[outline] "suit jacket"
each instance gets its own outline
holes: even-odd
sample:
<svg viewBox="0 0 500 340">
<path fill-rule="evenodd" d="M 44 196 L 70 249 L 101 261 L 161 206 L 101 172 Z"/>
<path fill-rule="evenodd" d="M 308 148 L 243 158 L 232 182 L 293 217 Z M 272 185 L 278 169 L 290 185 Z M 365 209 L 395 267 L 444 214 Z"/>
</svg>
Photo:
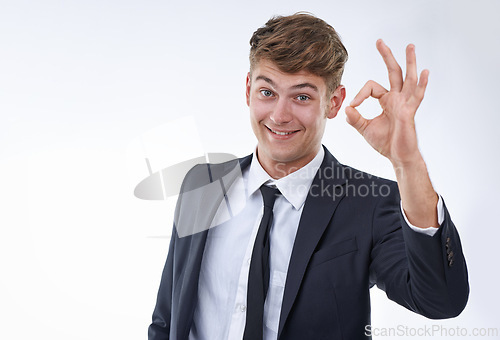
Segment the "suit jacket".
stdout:
<svg viewBox="0 0 500 340">
<path fill-rule="evenodd" d="M 301 216 L 287 275 L 278 330 L 278 340 L 366 339 L 365 326 L 370 324 L 370 306 L 369 289 L 375 284 L 386 292 L 389 298 L 411 310 L 433 319 L 454 317 L 461 313 L 467 302 L 469 289 L 467 271 L 458 233 L 446 209 L 444 222 L 433 237 L 415 232 L 408 227 L 401 213 L 397 183 L 370 175 L 339 163 L 325 148 L 325 157 L 314 179 Z M 185 178 L 178 201 L 168 256 L 162 276 L 152 323 L 149 327 L 148 334 L 150 340 L 168 339 L 187 340 L 191 326 L 196 305 L 199 272 L 209 224 L 226 192 L 226 186 L 217 183 L 230 183 L 235 178 L 234 169 L 244 168 L 250 164 L 251 155 L 236 161 L 220 164 L 205 164 L 194 167 Z M 218 196 L 206 186 L 222 187 Z M 198 194 L 188 198 L 182 194 L 198 190 Z"/>
</svg>

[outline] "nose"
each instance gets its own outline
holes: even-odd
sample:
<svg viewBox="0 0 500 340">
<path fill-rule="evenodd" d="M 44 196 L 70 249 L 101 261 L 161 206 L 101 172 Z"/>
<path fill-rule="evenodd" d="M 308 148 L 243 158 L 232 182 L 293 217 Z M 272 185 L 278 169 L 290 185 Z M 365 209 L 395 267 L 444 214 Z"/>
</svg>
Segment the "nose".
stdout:
<svg viewBox="0 0 500 340">
<path fill-rule="evenodd" d="M 282 98 L 278 98 L 272 112 L 271 112 L 270 116 L 270 120 L 275 123 L 275 124 L 280 125 L 288 123 L 293 119 L 293 115 L 291 113 L 291 108 L 289 104 L 286 100 Z"/>
</svg>

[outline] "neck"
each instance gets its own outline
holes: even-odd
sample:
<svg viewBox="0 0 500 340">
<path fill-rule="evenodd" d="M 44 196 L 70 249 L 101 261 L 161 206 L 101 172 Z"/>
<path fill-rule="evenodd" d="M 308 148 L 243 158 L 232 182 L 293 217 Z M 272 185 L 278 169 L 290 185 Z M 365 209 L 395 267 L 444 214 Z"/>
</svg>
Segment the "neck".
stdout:
<svg viewBox="0 0 500 340">
<path fill-rule="evenodd" d="M 265 171 L 274 179 L 279 179 L 285 177 L 294 172 L 300 169 L 305 166 L 314 159 L 317 154 L 317 152 L 311 155 L 306 156 L 302 158 L 290 161 L 279 161 L 264 157 L 259 157 L 258 150 L 257 151 L 257 158 L 260 164 Z"/>
</svg>

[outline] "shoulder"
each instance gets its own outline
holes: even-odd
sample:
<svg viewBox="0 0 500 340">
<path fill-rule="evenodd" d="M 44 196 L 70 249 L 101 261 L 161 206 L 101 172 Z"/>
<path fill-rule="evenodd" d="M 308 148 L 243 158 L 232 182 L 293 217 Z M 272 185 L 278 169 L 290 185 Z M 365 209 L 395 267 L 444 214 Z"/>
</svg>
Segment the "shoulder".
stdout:
<svg viewBox="0 0 500 340">
<path fill-rule="evenodd" d="M 386 185 L 392 187 L 397 186 L 397 183 L 393 180 L 377 176 L 372 174 L 355 168 L 347 165 L 342 165 L 343 171 L 346 178 L 348 182 L 359 185 L 366 184 L 376 183 L 380 185 Z"/>
<path fill-rule="evenodd" d="M 400 199 L 399 190 L 397 182 L 362 171 L 351 166 L 345 165 L 335 160 L 336 161 L 320 168 L 317 177 L 321 184 L 325 182 L 335 187 L 335 196 L 343 198 L 344 203 L 350 202 L 353 204 L 360 204 L 362 201 L 365 208 L 371 207 L 374 209 L 380 204 L 385 205 L 388 203 L 397 207 Z"/>
<path fill-rule="evenodd" d="M 397 182 L 392 180 L 377 176 L 367 172 L 348 166 L 343 166 L 343 170 L 347 180 L 346 183 L 346 189 L 347 193 L 358 197 L 359 198 L 366 198 L 372 201 L 378 206 L 385 205 L 390 202 L 392 206 L 399 207 L 400 196 Z"/>
<path fill-rule="evenodd" d="M 197 164 L 190 169 L 185 176 L 181 188 L 181 193 L 199 188 L 224 178 L 225 180 L 229 177 L 230 178 L 241 174 L 241 170 L 247 166 L 251 162 L 252 155 L 241 158 L 234 158 L 225 162 L 213 163 L 205 163 Z"/>
<path fill-rule="evenodd" d="M 333 179 L 338 184 L 349 183 L 355 185 L 369 184 L 374 182 L 391 186 L 397 185 L 395 181 L 380 177 L 339 162 L 329 151 L 326 147 L 324 147 L 325 155 L 322 163 L 318 171 L 318 177 L 325 179 Z"/>
</svg>

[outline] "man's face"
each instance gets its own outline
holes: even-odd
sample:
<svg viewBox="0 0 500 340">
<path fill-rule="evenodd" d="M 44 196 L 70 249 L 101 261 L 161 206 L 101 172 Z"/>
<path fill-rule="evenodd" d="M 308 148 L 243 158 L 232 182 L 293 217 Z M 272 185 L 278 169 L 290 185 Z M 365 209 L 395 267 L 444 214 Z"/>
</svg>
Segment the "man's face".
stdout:
<svg viewBox="0 0 500 340">
<path fill-rule="evenodd" d="M 343 86 L 339 86 L 333 94 L 327 96 L 327 87 L 323 78 L 303 70 L 293 74 L 281 72 L 273 62 L 266 60 L 261 60 L 247 77 L 246 91 L 247 103 L 250 109 L 251 124 L 258 141 L 257 151 L 259 160 L 264 169 L 274 178 L 280 178 L 302 167 L 312 160 L 319 150 L 326 123 L 326 119 L 335 117 L 345 97 L 345 90 Z"/>
</svg>

